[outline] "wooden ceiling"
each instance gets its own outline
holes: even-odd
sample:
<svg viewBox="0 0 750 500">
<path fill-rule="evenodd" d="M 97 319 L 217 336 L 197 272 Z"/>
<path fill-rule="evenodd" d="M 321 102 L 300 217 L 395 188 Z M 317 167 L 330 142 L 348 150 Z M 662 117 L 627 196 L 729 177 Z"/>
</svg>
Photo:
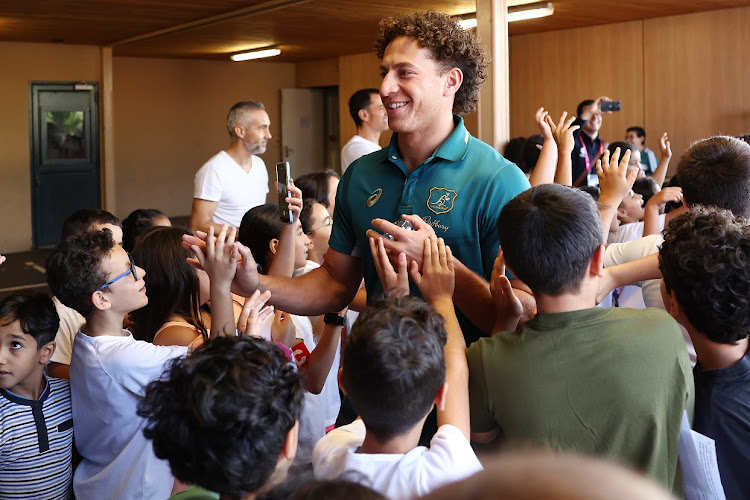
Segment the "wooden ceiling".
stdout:
<svg viewBox="0 0 750 500">
<path fill-rule="evenodd" d="M 267 61 L 296 62 L 371 51 L 379 20 L 384 17 L 429 9 L 455 14 L 475 11 L 475 0 L 121 0 L 39 0 L 28 2 L 1 0 L 0 5 L 0 41 L 112 45 L 117 56 L 222 59 L 235 52 L 273 45 L 279 45 L 283 54 Z M 554 0 L 555 12 L 552 17 L 509 24 L 509 35 L 516 35 L 750 5 L 750 0 L 705 0 L 698 2 L 679 0 Z M 510 3 L 528 3 L 529 0 L 514 0 Z"/>
</svg>

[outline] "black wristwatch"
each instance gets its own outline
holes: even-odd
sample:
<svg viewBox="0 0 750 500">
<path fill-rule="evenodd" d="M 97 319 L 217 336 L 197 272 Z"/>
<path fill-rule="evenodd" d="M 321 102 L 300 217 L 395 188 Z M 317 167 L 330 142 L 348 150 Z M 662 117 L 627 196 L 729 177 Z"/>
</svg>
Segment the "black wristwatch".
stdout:
<svg viewBox="0 0 750 500">
<path fill-rule="evenodd" d="M 345 317 L 340 315 L 336 313 L 326 313 L 324 316 L 324 323 L 328 325 L 345 326 Z"/>
</svg>

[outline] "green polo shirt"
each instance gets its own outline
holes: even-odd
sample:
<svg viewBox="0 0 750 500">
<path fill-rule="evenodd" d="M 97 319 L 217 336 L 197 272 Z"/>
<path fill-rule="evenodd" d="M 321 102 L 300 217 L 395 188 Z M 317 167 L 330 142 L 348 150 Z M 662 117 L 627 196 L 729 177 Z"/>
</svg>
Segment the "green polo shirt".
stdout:
<svg viewBox="0 0 750 500">
<path fill-rule="evenodd" d="M 382 285 L 377 275 L 369 248 L 366 231 L 372 228 L 371 221 L 377 217 L 395 222 L 404 214 L 417 214 L 433 227 L 438 237 L 443 237 L 455 256 L 471 270 L 489 279 L 499 245 L 496 223 L 503 205 L 530 186 L 521 170 L 488 145 L 470 135 L 464 126 L 463 119 L 455 115 L 455 129 L 427 160 L 410 173 L 404 162 L 398 149 L 397 134 L 393 134 L 389 147 L 357 159 L 347 170 L 338 187 L 333 229 L 329 244 L 334 250 L 361 258 L 368 296 L 368 300 L 382 294 Z M 479 336 L 465 331 L 467 339 Z M 412 293 L 419 294 L 412 283 Z"/>
</svg>

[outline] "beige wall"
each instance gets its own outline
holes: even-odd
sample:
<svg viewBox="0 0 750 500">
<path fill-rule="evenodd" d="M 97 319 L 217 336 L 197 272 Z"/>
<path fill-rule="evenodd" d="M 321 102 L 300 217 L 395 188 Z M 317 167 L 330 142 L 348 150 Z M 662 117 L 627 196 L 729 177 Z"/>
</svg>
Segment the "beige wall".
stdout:
<svg viewBox="0 0 750 500">
<path fill-rule="evenodd" d="M 601 133 L 607 141 L 622 140 L 627 126 L 642 125 L 647 131 L 647 145 L 658 153 L 658 137 L 663 130 L 669 133 L 674 155 L 670 175 L 682 154 L 693 140 L 721 133 L 734 135 L 750 132 L 750 97 L 745 88 L 750 78 L 750 60 L 746 49 L 750 43 L 750 7 L 739 8 L 530 35 L 513 36 L 510 40 L 510 66 L 511 136 L 523 136 L 538 133 L 533 118 L 536 109 L 544 105 L 556 118 L 564 109 L 573 114 L 578 103 L 585 98 L 603 95 L 622 100 L 622 112 L 605 116 Z"/>
<path fill-rule="evenodd" d="M 29 81 L 98 81 L 100 77 L 100 51 L 99 47 L 65 45 L 0 42 L 0 66 L 3 74 L 0 78 L 0 95 L 2 99 L 2 119 L 0 123 L 0 190 L 0 253 L 22 251 L 31 248 L 32 238 L 29 138 Z"/>
<path fill-rule="evenodd" d="M 228 137 L 224 123 L 228 110 L 236 101 L 252 99 L 263 102 L 270 117 L 273 138 L 263 158 L 269 170 L 271 180 L 275 178 L 273 169 L 280 156 L 280 123 L 279 88 L 294 88 L 295 71 L 292 63 L 231 62 L 164 59 L 116 58 L 114 62 L 114 120 L 117 216 L 124 217 L 135 208 L 157 208 L 172 216 L 189 214 L 192 200 L 194 174 L 206 160 L 228 145 Z"/>
</svg>

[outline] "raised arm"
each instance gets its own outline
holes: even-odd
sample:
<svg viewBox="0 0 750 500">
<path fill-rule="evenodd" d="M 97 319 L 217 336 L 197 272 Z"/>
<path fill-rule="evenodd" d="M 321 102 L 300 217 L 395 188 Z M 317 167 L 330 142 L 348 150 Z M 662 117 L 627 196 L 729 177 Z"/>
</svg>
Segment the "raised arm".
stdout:
<svg viewBox="0 0 750 500">
<path fill-rule="evenodd" d="M 544 142 L 536 165 L 529 179 L 530 185 L 535 186 L 553 182 L 556 175 L 558 156 L 557 146 L 552 132 L 550 126 L 547 121 L 548 117 L 548 112 L 542 107 L 537 110 L 535 117 L 538 129 L 544 138 Z"/>
<path fill-rule="evenodd" d="M 620 148 L 616 148 L 610 161 L 609 151 L 605 151 L 603 157 L 597 161 L 596 169 L 599 177 L 601 193 L 599 199 L 599 206 L 603 235 L 603 241 L 606 245 L 608 233 L 613 217 L 616 217 L 617 210 L 624 197 L 628 194 L 636 179 L 639 170 L 633 170 L 628 177 L 627 170 L 631 152 L 627 150 L 618 164 Z"/>
<path fill-rule="evenodd" d="M 270 276 L 284 276 L 291 277 L 294 271 L 295 251 L 296 239 L 300 230 L 299 215 L 302 208 L 302 197 L 301 190 L 295 186 L 291 178 L 287 187 L 289 195 L 285 200 L 292 215 L 292 224 L 283 224 L 282 229 L 276 249 L 275 255 L 267 274 Z"/>
<path fill-rule="evenodd" d="M 443 406 L 438 408 L 437 417 L 438 427 L 448 424 L 457 427 L 469 439 L 470 433 L 469 393 L 468 389 L 469 373 L 465 350 L 465 341 L 456 316 L 453 301 L 455 276 L 450 248 L 446 247 L 443 241 L 432 236 L 424 241 L 422 272 L 420 273 L 416 262 L 412 262 L 410 274 L 423 296 L 445 320 L 447 339 L 444 349 L 445 361 L 445 379 L 447 390 Z"/>
<path fill-rule="evenodd" d="M 663 185 L 672 156 L 671 145 L 666 132 L 660 137 L 659 143 L 661 152 L 661 158 L 657 167 L 651 176 L 657 183 L 660 187 Z"/>
<path fill-rule="evenodd" d="M 342 309 L 354 298 L 362 278 L 361 259 L 330 249 L 326 252 L 323 265 L 302 276 L 292 278 L 260 275 L 250 249 L 240 244 L 238 249 L 240 256 L 235 277 L 232 283 L 232 292 L 248 298 L 255 290 L 270 291 L 272 295 L 271 302 L 277 309 L 299 315 L 317 315 Z M 183 235 L 183 245 L 192 250 L 194 254 L 206 252 L 206 233 L 196 232 L 195 236 Z M 197 258 L 188 260 L 193 265 L 200 268 L 201 262 Z"/>
<path fill-rule="evenodd" d="M 662 229 L 659 220 L 661 213 L 668 202 L 682 202 L 682 189 L 676 186 L 664 188 L 659 192 L 652 196 L 646 204 L 644 211 L 644 223 L 643 236 L 660 233 Z"/>
<path fill-rule="evenodd" d="M 493 269 L 490 288 L 495 308 L 495 322 L 492 331 L 493 334 L 503 331 L 514 331 L 518 325 L 520 318 L 524 311 L 523 305 L 519 299 L 514 293 L 509 280 L 505 274 L 505 262 L 501 247 L 494 264 Z"/>
<path fill-rule="evenodd" d="M 575 143 L 575 137 L 574 133 L 581 127 L 578 125 L 572 125 L 576 118 L 574 115 L 567 119 L 567 112 L 563 112 L 557 124 L 556 125 L 548 115 L 547 122 L 551 129 L 554 138 L 558 148 L 557 165 L 554 180 L 555 183 L 568 186 L 572 185 L 572 163 L 571 156 Z"/>
</svg>

